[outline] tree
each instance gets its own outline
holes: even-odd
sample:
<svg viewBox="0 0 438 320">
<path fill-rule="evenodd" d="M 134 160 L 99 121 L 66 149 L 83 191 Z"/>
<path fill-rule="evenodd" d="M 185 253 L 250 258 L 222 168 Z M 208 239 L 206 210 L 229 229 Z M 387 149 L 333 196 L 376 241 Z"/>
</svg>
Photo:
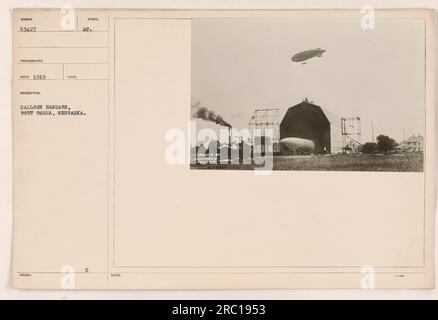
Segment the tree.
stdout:
<svg viewBox="0 0 438 320">
<path fill-rule="evenodd" d="M 385 135 L 379 135 L 377 138 L 377 146 L 379 151 L 384 153 L 386 154 L 393 150 L 395 146 L 395 140 Z"/>
<path fill-rule="evenodd" d="M 363 144 L 361 149 L 362 153 L 369 154 L 374 153 L 377 149 L 376 143 L 372 142 L 368 142 L 364 144 Z"/>
</svg>

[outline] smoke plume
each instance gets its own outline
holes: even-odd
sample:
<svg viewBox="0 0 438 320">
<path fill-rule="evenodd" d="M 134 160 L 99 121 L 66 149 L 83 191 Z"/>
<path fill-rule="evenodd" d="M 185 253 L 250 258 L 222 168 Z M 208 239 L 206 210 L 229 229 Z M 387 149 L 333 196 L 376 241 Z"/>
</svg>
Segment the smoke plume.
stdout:
<svg viewBox="0 0 438 320">
<path fill-rule="evenodd" d="M 201 105 L 199 101 L 191 105 L 192 115 L 192 117 L 195 118 L 203 119 L 204 120 L 213 122 L 219 125 L 224 126 L 231 128 L 231 125 L 224 120 L 221 116 Z"/>
</svg>

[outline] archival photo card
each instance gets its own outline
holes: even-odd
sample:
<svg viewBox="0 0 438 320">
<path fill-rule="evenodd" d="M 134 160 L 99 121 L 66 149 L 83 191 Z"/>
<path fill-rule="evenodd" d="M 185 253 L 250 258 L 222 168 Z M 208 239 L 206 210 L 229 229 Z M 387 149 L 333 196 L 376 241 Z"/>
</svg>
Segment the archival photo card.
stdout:
<svg viewBox="0 0 438 320">
<path fill-rule="evenodd" d="M 13 211 L 14 215 L 12 285 L 19 289 L 329 289 L 422 289 L 434 287 L 435 148 L 435 81 L 436 29 L 432 10 L 202 10 L 112 10 L 76 9 L 61 11 L 57 9 L 18 9 L 13 12 Z"/>
</svg>

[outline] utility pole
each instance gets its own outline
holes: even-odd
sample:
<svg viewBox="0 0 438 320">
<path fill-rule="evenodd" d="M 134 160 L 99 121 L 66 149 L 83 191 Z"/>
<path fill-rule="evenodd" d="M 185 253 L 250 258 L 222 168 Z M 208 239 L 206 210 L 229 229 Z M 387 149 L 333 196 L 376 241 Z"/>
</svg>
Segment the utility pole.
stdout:
<svg viewBox="0 0 438 320">
<path fill-rule="evenodd" d="M 374 137 L 374 132 L 373 121 L 371 121 L 371 125 L 372 135 L 372 142 L 374 143 L 375 142 Z"/>
</svg>

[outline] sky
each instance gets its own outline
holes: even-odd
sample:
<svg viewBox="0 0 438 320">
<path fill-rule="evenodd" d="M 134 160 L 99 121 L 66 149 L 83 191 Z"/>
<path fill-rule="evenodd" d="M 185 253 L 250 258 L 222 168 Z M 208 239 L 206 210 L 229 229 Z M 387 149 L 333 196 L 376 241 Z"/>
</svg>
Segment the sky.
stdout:
<svg viewBox="0 0 438 320">
<path fill-rule="evenodd" d="M 424 135 L 425 107 L 425 58 L 424 25 L 422 20 L 380 20 L 376 18 L 375 30 L 362 30 L 359 19 L 343 18 L 298 18 L 202 18 L 192 20 L 192 103 L 199 101 L 206 107 L 219 114 L 235 128 L 248 128 L 248 123 L 256 108 L 280 108 L 280 122 L 289 107 L 299 103 L 305 98 L 341 117 L 359 116 L 362 121 L 362 143 L 371 141 L 371 122 L 374 128 L 374 137 L 380 134 L 388 135 L 399 142 L 412 135 Z M 326 50 L 322 57 L 311 58 L 305 65 L 291 61 L 291 57 L 298 52 L 317 48 Z M 217 125 L 198 120 L 198 127 L 209 127 L 217 130 Z"/>
</svg>

